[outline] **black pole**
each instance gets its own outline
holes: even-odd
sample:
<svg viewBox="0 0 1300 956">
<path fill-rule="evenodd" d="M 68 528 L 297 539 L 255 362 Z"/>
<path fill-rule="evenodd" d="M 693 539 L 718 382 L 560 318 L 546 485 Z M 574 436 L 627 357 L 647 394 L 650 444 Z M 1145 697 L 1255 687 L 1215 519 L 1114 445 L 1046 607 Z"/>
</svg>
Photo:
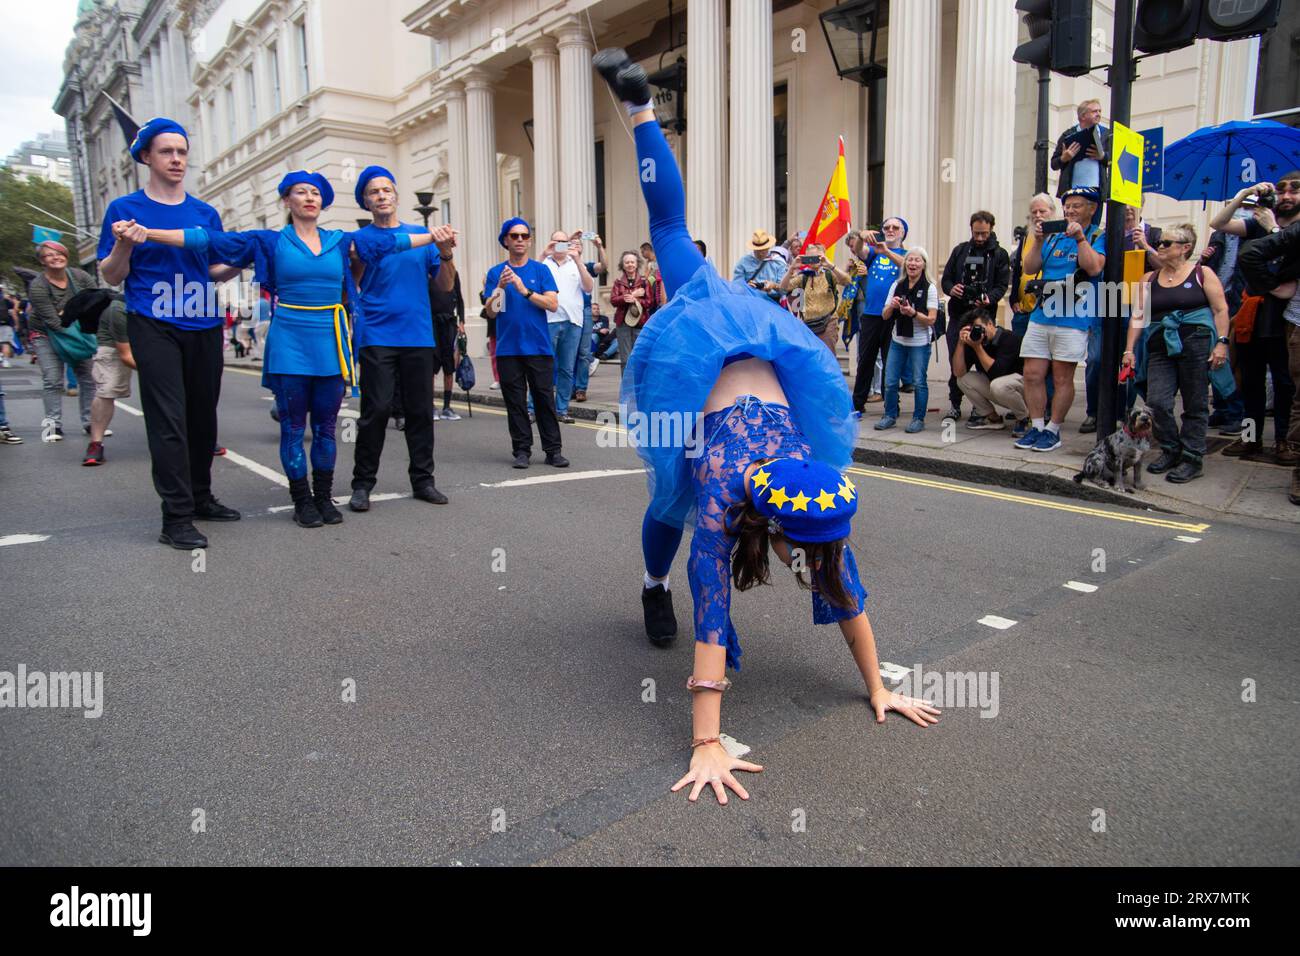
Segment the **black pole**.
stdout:
<svg viewBox="0 0 1300 956">
<path fill-rule="evenodd" d="M 1038 96 L 1037 135 L 1035 144 L 1036 158 L 1035 193 L 1047 193 L 1048 181 L 1049 151 L 1051 147 L 1049 128 L 1049 112 L 1050 106 L 1049 91 L 1051 70 L 1047 67 L 1038 67 Z"/>
<path fill-rule="evenodd" d="M 1098 384 L 1098 441 L 1103 440 L 1114 432 L 1119 406 L 1118 368 L 1121 349 L 1122 318 L 1117 295 L 1111 292 L 1121 288 L 1124 271 L 1124 244 L 1125 204 L 1110 200 L 1106 206 L 1106 263 L 1103 275 L 1105 292 L 1097 298 L 1103 331 L 1101 365 Z M 1131 118 L 1131 83 L 1135 76 L 1132 52 L 1134 12 L 1134 0 L 1116 0 L 1114 10 L 1113 60 L 1108 79 L 1111 90 L 1111 111 L 1112 131 L 1115 123 L 1129 125 Z M 1104 162 L 1110 164 L 1113 139 L 1112 143 Z"/>
</svg>

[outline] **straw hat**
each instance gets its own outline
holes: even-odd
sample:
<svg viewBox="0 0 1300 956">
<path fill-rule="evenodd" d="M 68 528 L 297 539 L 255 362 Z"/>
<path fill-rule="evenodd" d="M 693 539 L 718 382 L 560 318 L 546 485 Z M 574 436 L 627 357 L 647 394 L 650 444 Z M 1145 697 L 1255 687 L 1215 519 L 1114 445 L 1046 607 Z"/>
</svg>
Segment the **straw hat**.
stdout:
<svg viewBox="0 0 1300 956">
<path fill-rule="evenodd" d="M 752 251 L 769 250 L 776 244 L 776 238 L 765 230 L 759 229 L 754 232 L 751 239 L 748 243 L 748 248 Z"/>
</svg>

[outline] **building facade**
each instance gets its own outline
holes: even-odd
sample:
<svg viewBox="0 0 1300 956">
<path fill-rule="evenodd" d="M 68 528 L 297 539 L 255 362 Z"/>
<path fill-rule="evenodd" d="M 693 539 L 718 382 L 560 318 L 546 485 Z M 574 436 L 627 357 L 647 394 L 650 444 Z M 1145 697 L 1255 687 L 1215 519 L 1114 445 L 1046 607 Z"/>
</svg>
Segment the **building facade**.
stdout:
<svg viewBox="0 0 1300 956">
<path fill-rule="evenodd" d="M 18 175 L 36 179 L 44 179 L 71 188 L 73 184 L 71 157 L 63 130 L 38 135 L 37 139 L 23 143 L 3 161 L 3 165 Z"/>
<path fill-rule="evenodd" d="M 523 214 L 541 237 L 555 229 L 600 231 L 612 256 L 649 238 L 628 119 L 590 67 L 598 48 L 623 45 L 651 74 L 686 61 L 685 96 L 662 90 L 658 107 L 685 175 L 690 226 L 726 271 L 758 227 L 783 234 L 808 228 L 834 165 L 837 137 L 845 138 L 855 219 L 868 225 L 870 210 L 908 219 L 911 245 L 924 245 L 938 262 L 968 233 L 967 218 L 974 209 L 992 210 L 1007 244 L 1033 192 L 1036 73 L 1010 59 L 1025 34 L 1012 0 L 893 0 L 876 41 L 887 78 L 875 91 L 839 77 L 818 18 L 832 0 L 366 0 L 179 0 L 91 3 L 88 28 L 70 47 L 66 88 L 70 142 L 87 170 L 76 182 L 91 197 L 77 206 L 96 227 L 105 192 L 127 185 L 130 161 L 108 132 L 95 94 L 101 87 L 144 115 L 173 114 L 191 129 L 191 191 L 216 206 L 228 228 L 275 227 L 285 220 L 274 186 L 288 168 L 320 169 L 339 188 L 325 225 L 350 228 L 364 215 L 350 195 L 358 170 L 376 162 L 394 170 L 405 208 L 416 206 L 416 192 L 432 193 L 430 223 L 449 222 L 462 230 L 459 263 L 473 313 L 484 274 L 501 257 L 496 228 L 506 215 Z M 1279 68 L 1266 46 L 1288 47 L 1275 35 L 1264 42 L 1206 43 L 1144 60 L 1134 89 L 1133 128 L 1164 127 L 1166 143 L 1208 124 L 1254 116 L 1261 99 L 1254 77 Z M 1051 137 L 1075 122 L 1075 104 L 1090 97 L 1109 100 L 1100 72 L 1076 79 L 1052 77 Z M 1201 226 L 1212 211 L 1154 196 L 1146 213 L 1155 222 L 1189 219 Z M 1112 3 L 1094 4 L 1095 61 L 1108 62 Z M 481 323 L 470 323 L 475 345 L 481 345 Z"/>
</svg>

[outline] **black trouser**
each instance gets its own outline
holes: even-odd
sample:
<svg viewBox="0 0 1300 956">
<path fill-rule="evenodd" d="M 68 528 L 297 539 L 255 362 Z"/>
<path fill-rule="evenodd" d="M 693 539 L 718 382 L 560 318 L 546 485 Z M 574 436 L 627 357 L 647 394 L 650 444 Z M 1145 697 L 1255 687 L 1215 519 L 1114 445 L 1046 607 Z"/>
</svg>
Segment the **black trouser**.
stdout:
<svg viewBox="0 0 1300 956">
<path fill-rule="evenodd" d="M 858 335 L 858 362 L 853 394 L 853 408 L 862 412 L 869 397 L 877 355 L 881 357 L 882 363 L 886 361 L 894 323 L 894 319 L 886 320 L 880 316 L 864 314 L 860 319 Z"/>
<path fill-rule="evenodd" d="M 217 435 L 217 410 L 223 366 L 223 332 L 219 326 L 203 330 L 185 330 L 145 315 L 129 313 L 128 335 L 139 373 L 139 389 L 152 465 L 153 484 L 161 499 L 164 524 L 191 520 L 197 505 L 211 499 L 211 467 Z"/>
<path fill-rule="evenodd" d="M 1287 339 L 1283 336 L 1264 338 L 1254 337 L 1248 344 L 1238 345 L 1237 350 L 1245 409 L 1245 416 L 1255 422 L 1255 441 L 1263 441 L 1267 399 L 1266 374 L 1271 369 L 1274 389 L 1274 441 L 1278 442 L 1286 440 L 1295 388 L 1289 373 Z"/>
<path fill-rule="evenodd" d="M 432 484 L 434 467 L 433 396 L 432 386 L 434 349 L 429 347 L 365 346 L 359 349 L 361 395 L 352 487 L 369 491 L 375 486 L 390 413 L 398 409 L 405 419 L 405 435 L 409 456 L 408 473 L 413 490 Z"/>
<path fill-rule="evenodd" d="M 952 358 L 959 341 L 961 325 L 966 310 L 948 316 L 945 334 L 949 364 L 951 369 Z M 950 374 L 948 385 L 950 408 L 960 409 L 962 401 L 963 394 L 957 382 L 956 376 Z"/>
<path fill-rule="evenodd" d="M 1179 330 L 1183 350 L 1178 357 L 1169 357 L 1163 335 L 1155 335 L 1148 343 L 1146 402 L 1153 416 L 1155 437 L 1164 451 L 1181 454 L 1189 460 L 1200 463 L 1206 453 L 1209 377 L 1208 361 L 1213 347 L 1213 337 L 1205 327 L 1184 324 Z M 1175 393 L 1181 393 L 1183 405 L 1181 428 L 1174 415 Z"/>
<path fill-rule="evenodd" d="M 502 355 L 498 353 L 497 360 L 502 396 L 506 405 L 513 454 L 531 454 L 532 432 L 527 410 L 527 393 L 531 390 L 537 424 L 543 449 L 548 454 L 559 453 L 562 447 L 561 434 L 555 406 L 554 383 L 554 357 L 547 355 Z"/>
</svg>

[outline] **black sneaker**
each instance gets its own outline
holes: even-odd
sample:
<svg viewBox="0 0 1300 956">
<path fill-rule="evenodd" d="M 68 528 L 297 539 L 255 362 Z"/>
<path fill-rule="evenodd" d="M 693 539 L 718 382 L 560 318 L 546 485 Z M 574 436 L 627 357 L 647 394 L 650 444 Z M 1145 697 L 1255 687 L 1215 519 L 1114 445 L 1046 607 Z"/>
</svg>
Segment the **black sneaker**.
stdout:
<svg viewBox="0 0 1300 956">
<path fill-rule="evenodd" d="M 651 642 L 657 646 L 664 647 L 672 643 L 677 633 L 677 624 L 673 608 L 671 591 L 667 589 L 660 583 L 651 588 L 643 587 L 642 598 L 645 628 L 647 636 Z"/>
<path fill-rule="evenodd" d="M 236 510 L 223 505 L 215 497 L 211 497 L 205 503 L 195 505 L 194 517 L 202 520 L 228 522 L 240 520 L 241 514 Z"/>
<path fill-rule="evenodd" d="M 962 414 L 960 408 L 956 406 L 953 406 L 947 411 L 943 417 L 944 421 L 950 419 L 954 421 L 962 421 Z"/>
<path fill-rule="evenodd" d="M 1159 474 L 1167 472 L 1174 468 L 1181 461 L 1181 453 L 1176 451 L 1162 450 L 1160 456 L 1154 461 L 1147 466 L 1147 471 L 1152 474 Z"/>
<path fill-rule="evenodd" d="M 208 547 L 208 539 L 195 528 L 191 522 L 187 521 L 164 525 L 158 541 L 180 550 L 204 549 Z"/>
<path fill-rule="evenodd" d="M 558 468 L 564 468 L 569 467 L 570 463 L 568 459 L 558 452 L 553 453 L 548 453 L 545 460 L 546 464 Z"/>
<path fill-rule="evenodd" d="M 514 455 L 513 463 L 512 467 L 519 469 L 527 469 L 530 465 L 530 455 L 525 452 L 519 452 Z"/>
<path fill-rule="evenodd" d="M 1203 468 L 1201 462 L 1185 459 L 1165 475 L 1167 481 L 1174 483 L 1186 483 L 1203 476 Z"/>
<path fill-rule="evenodd" d="M 19 436 L 13 433 L 8 426 L 0 426 L 0 443 L 11 444 L 19 444 L 23 443 L 23 439 Z"/>
<path fill-rule="evenodd" d="M 449 500 L 446 495 L 439 491 L 433 483 L 429 483 L 413 490 L 412 498 L 440 505 L 447 504 Z"/>
<path fill-rule="evenodd" d="M 1097 432 L 1097 420 L 1095 416 L 1090 415 L 1085 417 L 1078 430 L 1080 434 L 1090 434 Z"/>
<path fill-rule="evenodd" d="M 621 101 L 634 105 L 641 105 L 651 100 L 648 78 L 643 68 L 632 62 L 623 48 L 606 48 L 593 55 L 592 65 L 598 71 Z"/>
</svg>

